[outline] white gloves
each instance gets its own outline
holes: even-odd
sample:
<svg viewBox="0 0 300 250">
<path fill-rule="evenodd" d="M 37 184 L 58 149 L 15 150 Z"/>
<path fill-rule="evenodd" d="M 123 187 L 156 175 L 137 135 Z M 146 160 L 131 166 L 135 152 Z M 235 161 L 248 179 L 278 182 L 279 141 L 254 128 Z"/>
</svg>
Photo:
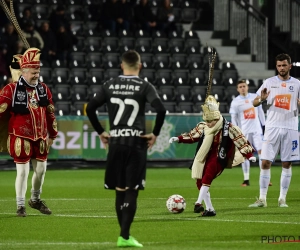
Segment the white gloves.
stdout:
<svg viewBox="0 0 300 250">
<path fill-rule="evenodd" d="M 179 141 L 178 137 L 172 137 L 169 139 L 169 143 L 171 143 Z"/>
<path fill-rule="evenodd" d="M 256 162 L 256 157 L 253 156 L 249 158 L 249 161 L 254 162 Z"/>
</svg>

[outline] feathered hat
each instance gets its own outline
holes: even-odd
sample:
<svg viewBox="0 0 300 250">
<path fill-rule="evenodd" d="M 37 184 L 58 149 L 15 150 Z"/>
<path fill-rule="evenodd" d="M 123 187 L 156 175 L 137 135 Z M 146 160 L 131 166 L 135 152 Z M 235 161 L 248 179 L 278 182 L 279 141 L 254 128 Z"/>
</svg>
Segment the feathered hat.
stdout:
<svg viewBox="0 0 300 250">
<path fill-rule="evenodd" d="M 201 105 L 203 112 L 203 120 L 205 121 L 218 120 L 220 117 L 219 104 L 216 100 L 212 95 L 210 95 L 212 83 L 214 66 L 215 61 L 216 57 L 216 51 L 212 51 L 214 50 L 212 48 L 208 48 L 210 49 L 209 62 L 209 76 L 207 90 L 205 101 L 203 105 Z"/>
</svg>

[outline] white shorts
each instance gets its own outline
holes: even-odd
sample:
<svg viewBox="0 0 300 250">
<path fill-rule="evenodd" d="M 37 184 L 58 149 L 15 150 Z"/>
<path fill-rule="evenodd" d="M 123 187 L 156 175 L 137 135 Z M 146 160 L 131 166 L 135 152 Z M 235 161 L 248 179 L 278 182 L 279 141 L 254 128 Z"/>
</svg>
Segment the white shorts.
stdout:
<svg viewBox="0 0 300 250">
<path fill-rule="evenodd" d="M 280 151 L 280 155 L 281 161 L 286 162 L 295 161 L 299 161 L 300 157 L 299 144 L 299 136 L 298 131 L 289 129 L 279 128 L 271 127 L 273 128 L 265 128 L 265 132 L 263 140 L 262 148 L 261 159 L 266 160 L 273 161 Z"/>
<path fill-rule="evenodd" d="M 246 139 L 247 139 L 256 150 L 257 151 L 261 150 L 262 149 L 263 135 L 261 133 L 255 132 L 253 133 L 245 134 Z"/>
</svg>

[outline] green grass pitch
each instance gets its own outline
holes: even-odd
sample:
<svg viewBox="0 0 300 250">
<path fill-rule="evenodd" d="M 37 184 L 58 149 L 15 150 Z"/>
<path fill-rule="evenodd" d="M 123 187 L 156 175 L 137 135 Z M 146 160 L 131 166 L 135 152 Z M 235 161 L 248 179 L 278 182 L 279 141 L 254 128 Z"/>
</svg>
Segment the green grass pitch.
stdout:
<svg viewBox="0 0 300 250">
<path fill-rule="evenodd" d="M 273 166 L 271 170 L 273 186 L 269 187 L 267 208 L 248 208 L 248 205 L 254 202 L 259 193 L 258 181 L 259 167 L 251 167 L 250 179 L 251 187 L 240 187 L 243 177 L 241 167 L 230 169 L 225 169 L 222 175 L 215 179 L 210 190 L 213 204 L 217 213 L 216 217 L 202 218 L 192 212 L 198 193 L 194 180 L 190 178 L 190 170 L 186 168 L 149 168 L 147 172 L 146 189 L 139 193 L 138 206 L 136 217 L 132 225 L 131 234 L 135 237 L 144 245 L 144 249 L 154 250 L 244 249 L 300 249 L 300 211 L 299 207 L 300 199 L 300 167 L 293 167 L 293 176 L 287 199 L 288 208 L 279 208 L 277 204 L 281 167 Z M 23 218 L 16 217 L 15 193 L 14 189 L 15 171 L 0 171 L 0 249 L 47 249 L 64 250 L 117 249 L 116 242 L 119 235 L 119 229 L 114 208 L 114 191 L 104 190 L 103 185 L 104 170 L 98 170 L 48 170 L 46 177 L 42 197 L 54 213 L 49 216 L 41 214 L 27 206 L 27 217 Z M 185 211 L 181 214 L 171 214 L 166 207 L 166 199 L 173 194 L 181 194 L 186 200 L 187 206 Z M 29 200 L 32 170 L 31 170 L 26 199 Z M 296 242 L 283 243 L 284 239 Z"/>
</svg>

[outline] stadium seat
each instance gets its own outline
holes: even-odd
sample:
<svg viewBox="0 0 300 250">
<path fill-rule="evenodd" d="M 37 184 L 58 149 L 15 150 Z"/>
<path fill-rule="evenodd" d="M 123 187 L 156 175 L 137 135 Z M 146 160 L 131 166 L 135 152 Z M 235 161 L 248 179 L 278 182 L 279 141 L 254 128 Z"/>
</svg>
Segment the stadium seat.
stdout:
<svg viewBox="0 0 300 250">
<path fill-rule="evenodd" d="M 77 37 L 77 36 L 81 36 L 85 37 L 86 35 L 86 29 L 85 25 L 83 21 L 70 21 L 71 31 L 73 35 Z"/>
<path fill-rule="evenodd" d="M 58 101 L 63 101 L 70 100 L 71 96 L 71 89 L 70 85 L 62 84 L 60 85 L 58 85 L 54 86 L 54 92 L 53 99 L 55 103 Z"/>
<path fill-rule="evenodd" d="M 173 80 L 172 71 L 167 69 L 160 69 L 162 70 L 157 70 L 156 73 L 156 85 L 160 86 L 167 85 L 172 86 L 173 84 Z"/>
<path fill-rule="evenodd" d="M 229 107 L 227 103 L 225 102 L 220 102 L 219 107 L 219 109 L 220 113 L 224 114 L 225 113 L 229 113 Z"/>
<path fill-rule="evenodd" d="M 129 50 L 133 50 L 135 47 L 135 38 L 131 37 L 123 37 L 119 39 L 119 46 L 124 46 L 128 47 Z"/>
<path fill-rule="evenodd" d="M 184 23 L 189 23 L 196 22 L 199 18 L 199 10 L 195 8 L 183 8 L 181 14 L 181 21 Z"/>
<path fill-rule="evenodd" d="M 69 65 L 68 66 L 66 61 L 61 61 L 63 60 L 55 59 L 57 60 L 53 60 L 51 64 L 51 67 L 54 68 L 67 68 Z"/>
<path fill-rule="evenodd" d="M 194 113 L 194 104 L 191 102 L 181 102 L 177 104 L 178 110 L 178 112 L 185 114 L 188 113 Z"/>
<path fill-rule="evenodd" d="M 196 70 L 191 70 L 190 75 L 190 84 L 193 86 L 205 86 L 207 85 L 206 76 L 206 71 L 201 69 L 196 69 L 198 70 L 194 69 Z"/>
<path fill-rule="evenodd" d="M 183 69 L 187 69 L 188 67 L 188 59 L 186 54 L 173 54 L 172 59 L 171 68 L 174 70 Z"/>
<path fill-rule="evenodd" d="M 68 19 L 74 21 L 86 21 L 88 19 L 87 16 L 88 15 L 84 8 L 82 8 L 82 5 L 72 4 L 67 7 L 69 8 L 66 8 L 66 12 L 65 14 Z"/>
<path fill-rule="evenodd" d="M 163 103 L 165 108 L 168 114 L 169 113 L 177 113 L 177 106 L 175 102 L 165 102 Z"/>
<path fill-rule="evenodd" d="M 244 79 L 250 88 L 251 87 L 256 87 L 255 83 L 253 79 Z"/>
<path fill-rule="evenodd" d="M 72 46 L 72 52 L 85 52 L 86 47 L 85 43 L 86 39 L 87 38 L 76 36 L 77 40 L 77 43 Z"/>
<path fill-rule="evenodd" d="M 48 5 L 47 4 L 43 4 L 39 3 L 41 4 L 34 4 L 32 7 L 32 13 L 34 17 L 34 19 L 48 19 L 50 14 L 50 9 Z"/>
<path fill-rule="evenodd" d="M 73 112 L 72 113 L 73 115 L 82 116 L 85 114 L 85 108 L 87 104 L 87 102 L 83 101 L 74 101 L 72 107 L 73 105 L 73 110 L 72 110 Z"/>
<path fill-rule="evenodd" d="M 182 32 L 175 30 L 171 30 L 173 31 L 169 31 L 167 36 L 168 36 L 169 39 L 178 38 L 180 38 L 181 40 L 182 36 Z"/>
<path fill-rule="evenodd" d="M 225 70 L 236 70 L 235 64 L 231 62 L 222 62 L 222 68 L 220 68 L 224 71 Z"/>
<path fill-rule="evenodd" d="M 52 81 L 54 85 L 67 84 L 69 83 L 70 73 L 68 68 L 53 68 L 52 73 Z"/>
<path fill-rule="evenodd" d="M 86 57 L 87 63 L 87 68 L 89 69 L 98 68 L 96 69 L 101 68 L 102 68 L 102 55 L 101 53 L 91 52 L 89 53 L 88 53 Z"/>
<path fill-rule="evenodd" d="M 98 30 L 98 24 L 97 22 L 93 22 L 89 21 L 85 23 L 85 34 L 87 37 L 90 36 L 100 36 L 100 32 Z"/>
<path fill-rule="evenodd" d="M 47 85 L 52 83 L 52 68 L 42 67 L 40 69 L 40 73 L 39 80 L 42 82 L 46 83 Z"/>
<path fill-rule="evenodd" d="M 99 92 L 102 87 L 101 85 L 91 85 L 89 88 L 88 99 L 90 100 L 94 97 L 97 92 Z"/>
<path fill-rule="evenodd" d="M 120 65 L 121 61 L 120 56 L 118 53 L 108 53 L 104 55 L 103 56 L 103 67 L 106 69 L 120 69 Z"/>
<path fill-rule="evenodd" d="M 168 45 L 169 41 L 168 38 L 155 38 L 153 41 L 152 46 L 153 46 L 152 50 L 154 54 L 167 53 L 169 52 L 169 48 Z"/>
<path fill-rule="evenodd" d="M 223 86 L 223 81 L 222 76 L 223 78 L 223 72 L 221 70 L 215 69 L 214 68 L 212 80 L 212 85 L 219 86 Z M 207 81 L 209 77 L 209 74 L 207 71 Z"/>
<path fill-rule="evenodd" d="M 90 69 L 89 72 L 88 80 L 87 80 L 89 85 L 98 85 L 103 84 L 103 83 L 105 80 L 105 74 L 103 69 L 96 68 L 94 69 Z"/>
<path fill-rule="evenodd" d="M 155 67 L 155 63 L 154 58 L 152 53 L 140 53 L 141 61 L 142 65 L 142 69 L 153 69 Z"/>
<path fill-rule="evenodd" d="M 78 101 L 88 101 L 88 89 L 87 85 L 75 85 L 71 87 L 73 88 L 72 89 L 71 98 L 73 102 Z"/>
<path fill-rule="evenodd" d="M 169 39 L 169 49 L 171 54 L 184 53 L 185 47 L 185 40 L 182 38 L 173 38 Z"/>
<path fill-rule="evenodd" d="M 175 101 L 175 91 L 173 86 L 160 86 L 159 89 L 159 94 L 163 102 L 166 102 Z"/>
<path fill-rule="evenodd" d="M 126 37 L 130 38 L 134 38 L 134 35 L 131 31 L 127 30 L 119 30 L 118 33 L 118 37 L 121 38 Z"/>
<path fill-rule="evenodd" d="M 177 103 L 184 102 L 188 102 L 192 101 L 192 97 L 190 87 L 188 86 L 177 86 L 175 91 L 176 93 L 176 101 Z"/>
<path fill-rule="evenodd" d="M 190 82 L 190 77 L 189 72 L 190 71 L 186 70 L 177 69 L 173 71 L 173 85 L 176 86 L 189 86 Z"/>
<path fill-rule="evenodd" d="M 101 37 L 104 38 L 110 37 L 114 38 L 118 38 L 118 35 L 114 32 L 110 30 L 102 30 L 101 33 Z"/>
<path fill-rule="evenodd" d="M 220 102 L 221 101 L 226 101 L 226 97 L 227 98 L 224 91 L 224 87 L 222 86 L 213 86 L 213 84 L 211 90 L 210 94 L 214 96 L 216 100 Z"/>
<path fill-rule="evenodd" d="M 171 65 L 171 59 L 169 55 L 170 54 L 157 54 L 154 56 L 155 62 L 155 67 L 157 70 L 164 69 L 169 69 Z"/>
<path fill-rule="evenodd" d="M 85 37 L 86 43 L 86 51 L 89 52 L 100 52 L 101 50 L 101 42 L 102 38 L 100 37 L 87 37 L 86 39 Z"/>
<path fill-rule="evenodd" d="M 138 38 L 143 38 L 141 37 L 147 38 L 151 38 L 150 34 L 146 31 L 141 29 L 139 29 L 135 31 L 135 37 Z"/>
<path fill-rule="evenodd" d="M 87 82 L 87 72 L 86 68 L 72 68 L 70 71 L 70 85 L 77 85 L 86 84 Z"/>
<path fill-rule="evenodd" d="M 194 103 L 200 102 L 204 102 L 205 100 L 207 89 L 202 86 L 195 86 L 191 89 L 192 99 Z"/>
<path fill-rule="evenodd" d="M 232 81 L 236 84 L 238 80 L 239 77 L 238 74 L 237 70 L 233 70 L 227 69 L 225 70 L 223 70 L 223 80 L 225 81 L 231 79 L 232 79 Z"/>
<path fill-rule="evenodd" d="M 198 39 L 200 42 L 199 38 L 200 39 L 197 33 L 198 32 L 196 32 L 192 30 L 188 30 L 190 31 L 185 31 L 184 34 L 184 39 L 187 39 L 185 40 L 190 39 Z"/>
<path fill-rule="evenodd" d="M 69 68 L 82 68 L 86 67 L 86 53 L 84 52 L 72 52 L 71 55 L 72 60 L 71 61 L 69 66 L 71 67 Z"/>
<path fill-rule="evenodd" d="M 72 114 L 72 107 L 71 102 L 67 101 L 58 101 L 56 102 L 55 103 L 55 115 L 59 116 L 70 115 Z"/>
<path fill-rule="evenodd" d="M 199 39 L 190 38 L 185 40 L 185 52 L 188 54 L 200 54 L 201 52 L 201 44 L 199 40 Z"/>
<path fill-rule="evenodd" d="M 140 53 L 151 53 L 152 51 L 152 39 L 147 37 L 140 37 L 136 39 L 135 48 L 136 51 Z"/>
<path fill-rule="evenodd" d="M 234 98 L 238 96 L 239 94 L 237 90 L 236 86 L 230 86 L 232 87 L 228 87 L 225 89 L 226 99 L 227 97 L 227 102 L 230 106 L 230 104 Z"/>
<path fill-rule="evenodd" d="M 145 80 L 146 81 L 150 82 L 151 84 L 155 85 L 156 77 L 156 71 L 153 69 L 148 69 L 142 68 L 142 71 L 141 69 L 139 77 Z"/>
<path fill-rule="evenodd" d="M 101 50 L 104 54 L 107 53 L 118 53 L 119 47 L 119 41 L 117 37 L 106 37 L 102 39 L 102 45 Z"/>
<path fill-rule="evenodd" d="M 121 69 L 107 69 L 105 72 L 105 76 L 106 80 L 108 80 L 112 78 L 119 77 L 117 76 L 122 75 L 122 73 Z"/>
<path fill-rule="evenodd" d="M 181 14 L 181 8 L 175 7 L 174 9 L 173 7 L 174 20 L 175 22 L 180 23 L 182 19 Z"/>
<path fill-rule="evenodd" d="M 198 113 L 202 114 L 203 112 L 202 107 L 201 107 L 204 103 L 204 99 L 203 101 L 195 102 L 193 107 L 194 109 L 194 113 Z"/>
<path fill-rule="evenodd" d="M 198 53 L 192 53 L 194 54 L 189 54 L 187 58 L 188 58 L 189 65 L 189 69 L 192 70 L 199 70 L 203 68 L 203 58 L 202 54 Z"/>
</svg>

